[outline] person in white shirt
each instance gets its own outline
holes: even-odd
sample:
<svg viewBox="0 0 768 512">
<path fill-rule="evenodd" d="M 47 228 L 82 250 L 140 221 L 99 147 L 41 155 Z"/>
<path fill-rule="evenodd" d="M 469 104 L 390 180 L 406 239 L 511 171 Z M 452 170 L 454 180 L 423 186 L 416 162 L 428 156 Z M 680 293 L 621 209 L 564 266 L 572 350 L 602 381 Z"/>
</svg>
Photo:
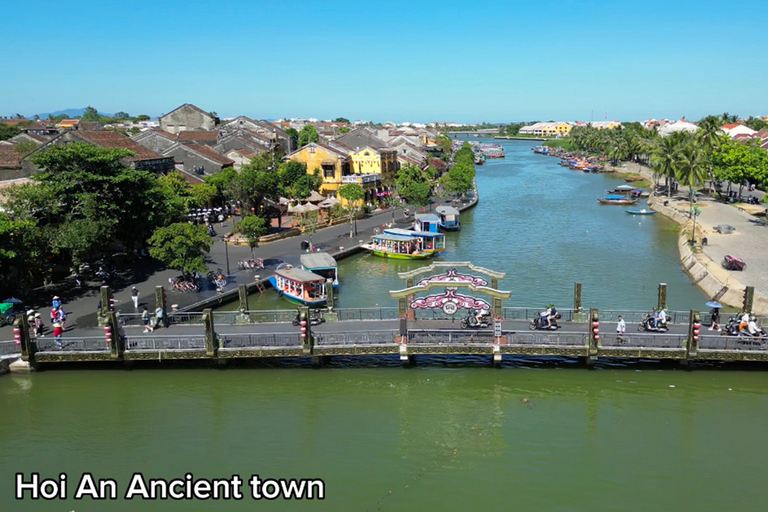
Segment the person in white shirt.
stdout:
<svg viewBox="0 0 768 512">
<path fill-rule="evenodd" d="M 621 315 L 618 316 L 617 333 L 618 335 L 624 334 L 626 329 L 626 325 L 624 320 Z"/>
</svg>

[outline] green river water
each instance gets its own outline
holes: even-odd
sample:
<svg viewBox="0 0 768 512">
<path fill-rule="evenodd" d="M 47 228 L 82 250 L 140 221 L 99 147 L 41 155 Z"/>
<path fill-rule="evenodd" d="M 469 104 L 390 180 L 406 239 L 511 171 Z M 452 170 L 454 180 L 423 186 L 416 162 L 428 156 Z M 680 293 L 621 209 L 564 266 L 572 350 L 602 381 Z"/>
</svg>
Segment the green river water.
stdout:
<svg viewBox="0 0 768 512">
<path fill-rule="evenodd" d="M 402 369 L 394 359 L 334 360 L 328 369 L 312 370 L 306 362 L 272 362 L 221 370 L 148 364 L 128 372 L 117 368 L 50 370 L 31 375 L 5 375 L 0 380 L 0 508 L 11 511 L 270 510 L 386 511 L 561 510 L 569 511 L 766 510 L 768 376 L 761 367 L 755 371 L 713 366 L 688 372 L 661 363 L 602 364 L 590 371 L 564 359 L 540 362 L 511 359 L 498 371 L 485 358 L 431 358 L 418 360 L 415 368 Z M 620 179 L 577 173 L 557 166 L 555 159 L 532 155 L 529 143 L 509 143 L 506 162 L 492 162 L 478 169 L 481 204 L 462 218 L 463 232 L 451 236 L 444 260 L 465 259 L 509 273 L 503 284 L 514 292 L 511 305 L 534 305 L 553 300 L 569 306 L 574 280 L 584 282 L 585 306 L 643 309 L 654 304 L 657 282 L 668 282 L 672 309 L 698 308 L 704 298 L 680 271 L 674 242 L 676 235 L 663 218 L 633 218 L 617 208 L 596 206 L 595 198 Z M 134 471 L 150 478 L 208 477 L 322 478 L 326 484 L 324 501 L 253 501 L 245 484 L 241 501 L 126 501 L 121 498 Z M 393 306 L 385 291 L 400 284 L 394 272 L 415 266 L 358 256 L 343 261 L 340 306 Z M 14 500 L 15 472 L 51 478 L 66 472 L 69 482 L 67 500 Z M 72 498 L 81 473 L 117 480 L 120 499 L 100 502 Z M 262 307 L 278 307 L 273 293 L 256 298 Z M 549 226 L 546 235 L 535 226 Z"/>
</svg>

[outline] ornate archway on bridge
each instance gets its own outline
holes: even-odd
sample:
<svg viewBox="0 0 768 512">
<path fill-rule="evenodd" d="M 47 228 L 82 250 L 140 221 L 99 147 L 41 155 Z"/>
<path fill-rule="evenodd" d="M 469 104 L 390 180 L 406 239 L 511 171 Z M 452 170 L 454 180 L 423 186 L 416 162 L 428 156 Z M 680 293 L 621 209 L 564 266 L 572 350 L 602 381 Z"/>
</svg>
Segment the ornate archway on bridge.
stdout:
<svg viewBox="0 0 768 512">
<path fill-rule="evenodd" d="M 428 266 L 398 274 L 400 278 L 406 280 L 406 289 L 389 291 L 391 296 L 398 299 L 398 310 L 401 318 L 414 318 L 416 310 L 440 310 L 452 317 L 459 309 L 487 309 L 492 311 L 494 317 L 498 318 L 502 316 L 502 300 L 511 297 L 511 292 L 498 290 L 498 280 L 504 278 L 506 274 L 476 266 L 469 262 L 436 262 Z M 465 288 L 472 292 L 488 295 L 490 301 L 460 292 L 458 288 Z M 445 272 L 424 277 L 416 281 L 419 276 L 446 268 Z M 416 297 L 419 293 L 428 292 L 441 287 L 442 292 Z M 465 272 L 459 272 L 456 268 L 466 268 L 481 275 L 476 275 Z M 490 278 L 490 287 L 487 279 Z"/>
</svg>

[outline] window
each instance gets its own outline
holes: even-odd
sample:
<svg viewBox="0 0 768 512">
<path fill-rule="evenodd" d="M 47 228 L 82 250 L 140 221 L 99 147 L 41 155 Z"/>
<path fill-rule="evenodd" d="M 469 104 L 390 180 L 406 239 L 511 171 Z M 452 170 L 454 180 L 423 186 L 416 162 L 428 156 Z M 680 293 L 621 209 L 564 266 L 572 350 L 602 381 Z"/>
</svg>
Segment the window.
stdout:
<svg viewBox="0 0 768 512">
<path fill-rule="evenodd" d="M 309 152 L 314 155 L 316 148 L 314 145 L 310 145 L 309 148 Z"/>
</svg>

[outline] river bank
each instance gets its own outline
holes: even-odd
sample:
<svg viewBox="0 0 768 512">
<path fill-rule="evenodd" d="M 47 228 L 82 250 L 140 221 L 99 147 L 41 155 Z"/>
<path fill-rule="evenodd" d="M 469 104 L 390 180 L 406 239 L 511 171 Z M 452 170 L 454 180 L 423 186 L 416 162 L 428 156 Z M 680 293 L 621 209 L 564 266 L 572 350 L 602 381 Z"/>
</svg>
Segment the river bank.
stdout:
<svg viewBox="0 0 768 512">
<path fill-rule="evenodd" d="M 687 199 L 687 194 L 659 195 L 654 192 L 648 200 L 648 206 L 682 226 L 678 238 L 678 250 L 683 267 L 693 283 L 713 299 L 737 309 L 742 308 L 744 291 L 747 285 L 755 287 L 752 312 L 761 315 L 768 314 L 768 242 L 765 237 L 765 228 L 756 224 L 754 216 L 731 205 L 720 203 L 707 196 L 698 196 L 696 205 L 701 212 L 696 218 L 695 235 L 692 236 L 694 222 L 690 215 L 690 205 Z M 749 247 L 749 274 L 744 271 L 731 271 L 724 269 L 720 263 L 726 252 L 732 251 L 744 259 L 744 251 Z M 628 163 L 625 168 L 609 167 L 613 171 L 623 174 L 640 174 L 653 185 L 653 173 L 649 168 L 636 163 Z M 735 234 L 721 234 L 714 228 L 721 224 L 733 225 L 738 229 Z M 748 243 L 739 239 L 739 235 L 749 235 Z M 693 246 L 688 242 L 693 238 L 698 243 Z"/>
</svg>

